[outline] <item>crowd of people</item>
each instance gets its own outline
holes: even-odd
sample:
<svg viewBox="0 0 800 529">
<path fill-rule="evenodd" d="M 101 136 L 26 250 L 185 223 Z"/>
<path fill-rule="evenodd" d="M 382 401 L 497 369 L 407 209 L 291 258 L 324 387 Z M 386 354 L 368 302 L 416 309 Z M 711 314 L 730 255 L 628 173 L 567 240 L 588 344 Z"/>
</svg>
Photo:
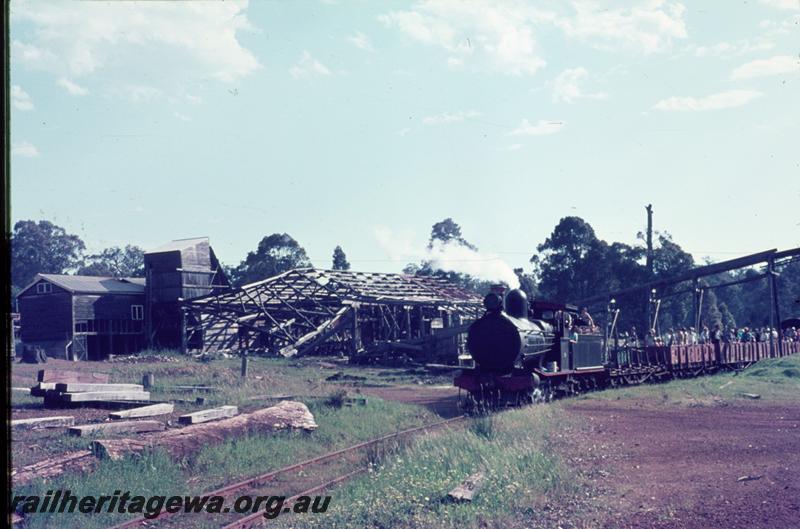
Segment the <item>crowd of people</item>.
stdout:
<svg viewBox="0 0 800 529">
<path fill-rule="evenodd" d="M 800 332 L 794 327 L 789 327 L 781 333 L 778 329 L 767 326 L 754 328 L 730 326 L 726 328 L 719 325 L 712 330 L 707 326 L 703 326 L 699 331 L 692 327 L 671 328 L 660 334 L 653 329 L 648 332 L 644 339 L 644 346 L 661 346 L 707 344 L 724 343 L 735 343 L 766 342 L 781 339 L 788 341 L 800 341 Z M 641 345 L 633 328 L 629 336 L 632 337 L 628 343 L 632 345 Z"/>
<path fill-rule="evenodd" d="M 616 336 L 617 346 L 639 347 L 644 346 L 663 346 L 732 343 L 755 343 L 781 339 L 785 341 L 800 342 L 800 329 L 793 326 L 785 328 L 781 333 L 779 329 L 767 326 L 761 327 L 741 327 L 731 326 L 725 327 L 719 324 L 710 329 L 707 325 L 698 330 L 693 327 L 684 327 L 672 328 L 660 333 L 653 328 L 641 338 L 635 326 L 628 331 L 621 332 Z M 577 341 L 577 335 L 581 332 L 596 332 L 598 328 L 586 307 L 583 307 L 574 325 L 571 329 L 571 340 Z"/>
</svg>

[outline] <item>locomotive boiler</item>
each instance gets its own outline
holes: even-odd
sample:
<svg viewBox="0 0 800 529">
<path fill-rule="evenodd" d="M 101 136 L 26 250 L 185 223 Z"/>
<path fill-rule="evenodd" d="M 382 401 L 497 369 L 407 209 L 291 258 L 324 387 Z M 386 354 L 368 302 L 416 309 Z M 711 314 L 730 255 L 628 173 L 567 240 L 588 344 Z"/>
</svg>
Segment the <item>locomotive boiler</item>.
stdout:
<svg viewBox="0 0 800 529">
<path fill-rule="evenodd" d="M 530 319 L 528 301 L 525 293 L 520 290 L 511 290 L 505 298 L 505 311 L 502 297 L 496 293 L 489 293 L 484 300 L 485 314 L 470 326 L 467 341 L 467 347 L 476 364 L 484 373 L 508 374 L 515 370 L 522 370 L 536 366 L 540 366 L 544 358 L 552 349 L 556 339 L 553 326 L 542 320 Z"/>
</svg>

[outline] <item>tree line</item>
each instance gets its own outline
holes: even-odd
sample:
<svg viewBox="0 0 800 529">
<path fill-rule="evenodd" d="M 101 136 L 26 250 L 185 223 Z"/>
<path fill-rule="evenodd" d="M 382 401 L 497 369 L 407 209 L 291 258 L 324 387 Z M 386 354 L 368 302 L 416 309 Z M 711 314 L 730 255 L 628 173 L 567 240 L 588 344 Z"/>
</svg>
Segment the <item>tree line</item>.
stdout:
<svg viewBox="0 0 800 529">
<path fill-rule="evenodd" d="M 528 297 L 561 301 L 574 301 L 654 280 L 667 279 L 695 267 L 698 263 L 666 232 L 655 232 L 652 272 L 646 267 L 646 247 L 599 239 L 590 224 L 580 217 L 570 216 L 561 219 L 547 238 L 532 251 L 528 268 L 513 269 Z M 99 275 L 117 277 L 142 276 L 144 271 L 144 251 L 137 246 L 111 247 L 94 254 L 87 254 L 84 242 L 77 236 L 46 220 L 34 221 L 17 221 L 11 236 L 12 260 L 12 292 L 14 296 L 32 280 L 36 273 Z M 756 280 L 716 289 L 714 285 L 754 278 L 762 272 L 753 268 L 723 273 L 701 281 L 705 288 L 700 320 L 707 326 L 763 326 L 769 323 L 769 292 L 766 280 Z M 257 247 L 236 266 L 223 266 L 232 283 L 237 286 L 260 280 L 291 269 L 312 266 L 305 249 L 287 233 L 275 233 L 262 238 Z M 659 323 L 662 329 L 694 326 L 693 294 L 686 294 L 687 284 L 673 286 L 655 294 L 661 301 Z M 404 273 L 442 277 L 480 294 L 485 294 L 493 281 L 463 273 L 436 269 L 431 261 L 422 260 L 405 266 Z M 784 266 L 778 279 L 781 317 L 800 316 L 797 301 L 800 297 L 800 261 Z M 649 292 L 626 295 L 616 301 L 621 310 L 620 325 L 644 330 L 647 325 L 644 314 Z M 461 246 L 477 251 L 477 247 L 466 239 L 460 226 L 451 217 L 433 224 L 428 244 L 429 250 L 436 243 Z M 349 270 L 351 266 L 342 247 L 337 245 L 332 253 L 331 270 Z"/>
</svg>

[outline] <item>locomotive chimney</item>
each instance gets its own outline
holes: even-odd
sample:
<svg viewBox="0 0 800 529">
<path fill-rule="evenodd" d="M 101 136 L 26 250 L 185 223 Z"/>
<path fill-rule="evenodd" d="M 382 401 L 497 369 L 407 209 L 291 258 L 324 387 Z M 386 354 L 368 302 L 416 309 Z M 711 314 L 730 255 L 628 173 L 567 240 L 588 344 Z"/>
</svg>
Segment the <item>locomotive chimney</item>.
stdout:
<svg viewBox="0 0 800 529">
<path fill-rule="evenodd" d="M 504 284 L 492 284 L 490 287 L 490 293 L 496 294 L 502 297 L 505 295 L 506 287 Z"/>
</svg>

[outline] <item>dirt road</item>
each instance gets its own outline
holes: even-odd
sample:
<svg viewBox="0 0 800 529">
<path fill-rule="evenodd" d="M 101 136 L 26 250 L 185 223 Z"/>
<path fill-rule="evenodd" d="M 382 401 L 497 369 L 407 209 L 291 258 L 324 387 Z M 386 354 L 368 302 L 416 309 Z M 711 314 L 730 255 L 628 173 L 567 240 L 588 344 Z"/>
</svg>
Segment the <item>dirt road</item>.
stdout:
<svg viewBox="0 0 800 529">
<path fill-rule="evenodd" d="M 575 419 L 570 428 L 559 435 L 569 462 L 575 465 L 594 487 L 592 503 L 596 510 L 581 525 L 620 529 L 644 528 L 675 529 L 800 529 L 800 407 L 795 403 L 743 403 L 690 408 L 630 400 L 614 401 L 586 400 L 570 402 L 564 409 Z"/>
</svg>

